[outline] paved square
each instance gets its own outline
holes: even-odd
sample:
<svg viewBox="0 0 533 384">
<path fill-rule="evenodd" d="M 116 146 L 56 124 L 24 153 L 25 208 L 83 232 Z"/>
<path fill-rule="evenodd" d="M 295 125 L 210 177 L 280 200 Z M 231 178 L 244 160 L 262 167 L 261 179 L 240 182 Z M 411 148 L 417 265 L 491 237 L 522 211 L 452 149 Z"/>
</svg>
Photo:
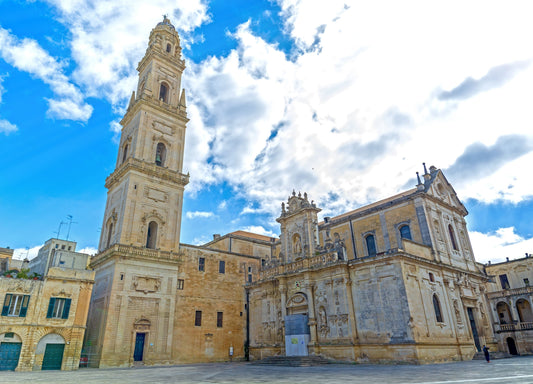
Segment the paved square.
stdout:
<svg viewBox="0 0 533 384">
<path fill-rule="evenodd" d="M 109 383 L 227 383 L 318 383 L 322 384 L 335 383 L 362 383 L 366 384 L 379 383 L 410 383 L 427 384 L 480 383 L 484 384 L 497 383 L 533 383 L 533 356 L 491 361 L 490 365 L 483 360 L 418 366 L 414 365 L 365 365 L 335 364 L 310 367 L 287 367 L 260 365 L 253 365 L 249 363 L 225 363 L 186 365 L 165 367 L 149 367 L 122 369 L 81 369 L 75 372 L 57 371 L 22 372 L 0 372 L 0 383 L 9 383 Z"/>
</svg>

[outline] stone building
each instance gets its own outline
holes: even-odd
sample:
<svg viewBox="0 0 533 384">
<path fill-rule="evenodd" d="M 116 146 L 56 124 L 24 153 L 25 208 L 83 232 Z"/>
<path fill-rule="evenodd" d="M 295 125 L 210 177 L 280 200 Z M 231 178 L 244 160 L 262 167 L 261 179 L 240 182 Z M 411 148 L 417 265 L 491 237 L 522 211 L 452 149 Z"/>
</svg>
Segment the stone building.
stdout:
<svg viewBox="0 0 533 384">
<path fill-rule="evenodd" d="M 229 250 L 220 244 L 211 248 L 180 244 L 180 231 L 184 188 L 190 177 L 182 173 L 184 144 L 187 119 L 185 93 L 181 88 L 181 77 L 186 63 L 182 60 L 179 36 L 166 16 L 151 32 L 147 52 L 138 65 L 139 77 L 137 92 L 133 92 L 127 112 L 121 122 L 123 126 L 116 168 L 106 181 L 108 196 L 98 254 L 90 262 L 96 273 L 96 283 L 91 303 L 85 347 L 91 367 L 121 367 L 136 364 L 172 364 L 183 362 L 217 361 L 244 357 L 245 297 L 244 284 L 257 275 L 262 254 L 256 256 L 239 245 L 246 236 L 231 241 Z"/>
<path fill-rule="evenodd" d="M 13 370 L 22 371 L 52 369 L 74 370 L 78 369 L 85 330 L 87 316 L 94 278 L 94 272 L 86 269 L 89 255 L 71 252 L 69 253 L 83 260 L 70 266 L 58 264 L 49 266 L 43 277 L 28 278 L 20 274 L 0 277 L 0 299 L 3 304 L 0 320 L 0 370 Z M 43 251 L 38 256 L 48 260 L 48 253 Z M 45 264 L 44 260 L 38 260 L 39 263 Z"/>
<path fill-rule="evenodd" d="M 330 358 L 358 361 L 403 361 L 420 363 L 471 359 L 482 344 L 495 345 L 489 308 L 484 292 L 488 279 L 481 265 L 475 262 L 464 218 L 468 213 L 441 171 L 432 166 L 414 189 L 318 223 L 317 213 L 321 210 L 305 195 L 292 193 L 277 220 L 281 226 L 280 256 L 269 259 L 261 270 L 259 280 L 248 285 L 250 296 L 250 351 L 252 358 L 259 359 L 274 355 L 320 355 Z"/>
<path fill-rule="evenodd" d="M 185 92 L 181 87 L 181 77 L 185 68 L 177 32 L 166 17 L 151 32 L 145 56 L 138 65 L 139 81 L 124 117 L 116 168 L 106 181 L 108 195 L 98 253 L 90 262 L 96 273 L 84 348 L 92 367 L 125 367 L 137 364 L 168 364 L 215 361 L 245 358 L 260 359 L 275 355 L 320 355 L 330 358 L 355 361 L 400 361 L 420 363 L 470 359 L 483 344 L 498 348 L 491 324 L 493 316 L 484 293 L 489 280 L 482 266 L 475 261 L 464 218 L 468 212 L 441 171 L 434 167 L 426 170 L 415 188 L 335 217 L 318 220 L 319 207 L 304 194 L 294 192 L 282 206 L 279 219 L 281 235 L 279 239 L 238 231 L 223 236 L 217 235 L 207 245 L 195 246 L 180 243 L 180 235 L 183 195 L 189 176 L 182 173 L 187 117 Z"/>
<path fill-rule="evenodd" d="M 525 253 L 527 257 L 504 262 L 486 265 L 486 272 L 493 277 L 488 285 L 487 294 L 494 320 L 494 328 L 498 341 L 500 350 L 513 355 L 533 354 L 533 314 L 532 310 L 533 296 L 533 255 Z"/>
</svg>

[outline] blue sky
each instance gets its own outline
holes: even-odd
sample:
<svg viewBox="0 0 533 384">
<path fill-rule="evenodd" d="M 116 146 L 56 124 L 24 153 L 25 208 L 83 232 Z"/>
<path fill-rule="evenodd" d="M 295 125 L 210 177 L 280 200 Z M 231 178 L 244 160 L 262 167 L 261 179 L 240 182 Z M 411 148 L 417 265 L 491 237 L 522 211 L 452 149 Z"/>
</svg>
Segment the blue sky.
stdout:
<svg viewBox="0 0 533 384">
<path fill-rule="evenodd" d="M 503 8 L 496 2 L 439 2 L 411 1 L 347 2 L 332 0 L 327 3 L 312 0 L 242 1 L 124 1 L 74 0 L 18 1 L 0 0 L 0 245 L 18 249 L 16 254 L 32 256 L 70 214 L 74 218 L 69 238 L 78 241 L 78 248 L 91 252 L 97 247 L 106 197 L 104 181 L 115 165 L 120 120 L 137 80 L 136 65 L 143 56 L 151 29 L 167 14 L 179 32 L 187 65 L 183 81 L 188 97 L 188 123 L 184 169 L 192 175 L 185 194 L 181 241 L 196 244 L 208 241 L 215 234 L 242 229 L 270 235 L 280 233 L 276 221 L 281 204 L 293 189 L 307 191 L 326 215 L 339 214 L 414 186 L 415 171 L 422 171 L 422 161 L 442 169 L 471 214 L 467 218 L 476 258 L 481 261 L 522 257 L 525 252 L 533 252 L 533 179 L 530 172 L 533 161 L 533 52 L 529 2 L 511 1 Z M 67 226 L 62 226 L 60 236 L 66 237 Z"/>
</svg>

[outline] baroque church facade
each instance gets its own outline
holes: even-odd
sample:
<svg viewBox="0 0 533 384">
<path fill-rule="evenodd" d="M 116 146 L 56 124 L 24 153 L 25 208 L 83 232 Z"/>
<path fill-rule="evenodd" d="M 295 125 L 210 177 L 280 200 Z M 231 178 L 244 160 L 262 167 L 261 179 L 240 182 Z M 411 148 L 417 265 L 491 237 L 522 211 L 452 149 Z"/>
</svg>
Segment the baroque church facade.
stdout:
<svg viewBox="0 0 533 384">
<path fill-rule="evenodd" d="M 181 77 L 185 67 L 178 34 L 166 16 L 151 32 L 147 50 L 138 67 L 139 81 L 122 122 L 122 132 L 115 170 L 106 180 L 108 195 L 98 253 L 90 262 L 96 274 L 89 312 L 84 350 L 92 367 L 123 367 L 138 364 L 170 364 L 251 358 L 260 359 L 277 355 L 316 355 L 339 360 L 429 362 L 470 359 L 483 343 L 496 348 L 491 311 L 484 293 L 488 278 L 481 265 L 475 261 L 464 218 L 468 213 L 441 171 L 433 167 L 425 171 L 414 189 L 335 217 L 318 220 L 320 209 L 307 195 L 294 192 L 282 206 L 279 218 L 281 233 L 280 239 L 238 231 L 223 236 L 215 235 L 212 241 L 201 246 L 182 244 L 180 238 L 183 192 L 190 176 L 182 173 L 187 117 L 185 92 L 181 87 Z"/>
</svg>

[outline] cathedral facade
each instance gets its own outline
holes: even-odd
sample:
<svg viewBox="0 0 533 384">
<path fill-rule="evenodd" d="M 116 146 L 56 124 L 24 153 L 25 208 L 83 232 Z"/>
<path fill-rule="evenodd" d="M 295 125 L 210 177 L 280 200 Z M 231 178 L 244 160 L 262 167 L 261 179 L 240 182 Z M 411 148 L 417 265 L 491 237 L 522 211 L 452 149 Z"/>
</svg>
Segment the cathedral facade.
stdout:
<svg viewBox="0 0 533 384">
<path fill-rule="evenodd" d="M 98 253 L 90 263 L 96 274 L 88 321 L 84 350 L 92 367 L 123 367 L 139 364 L 170 364 L 251 358 L 258 359 L 276 355 L 318 355 L 339 360 L 429 362 L 470 359 L 482 344 L 495 345 L 484 288 L 488 278 L 480 265 L 475 262 L 464 218 L 467 212 L 441 171 L 431 166 L 414 189 L 336 217 L 318 220 L 319 207 L 305 195 L 294 192 L 282 206 L 279 219 L 281 235 L 279 239 L 238 231 L 223 236 L 215 235 L 212 241 L 202 246 L 180 244 L 180 235 L 183 195 L 189 176 L 182 173 L 187 117 L 185 92 L 181 87 L 181 77 L 185 68 L 178 33 L 166 17 L 151 32 L 147 52 L 138 65 L 139 81 L 124 117 L 116 168 L 106 181 L 108 195 Z"/>
</svg>

